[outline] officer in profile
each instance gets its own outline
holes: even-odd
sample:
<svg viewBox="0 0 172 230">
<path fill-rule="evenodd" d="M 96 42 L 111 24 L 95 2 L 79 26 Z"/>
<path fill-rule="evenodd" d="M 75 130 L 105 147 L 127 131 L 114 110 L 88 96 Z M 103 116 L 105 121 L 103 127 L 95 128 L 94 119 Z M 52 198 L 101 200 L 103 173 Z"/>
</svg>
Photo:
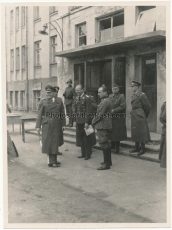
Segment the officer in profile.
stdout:
<svg viewBox="0 0 172 230">
<path fill-rule="evenodd" d="M 92 108 L 92 103 L 90 98 L 88 95 L 84 94 L 84 90 L 82 86 L 83 85 L 77 85 L 75 89 L 77 95 L 73 103 L 73 113 L 76 117 L 76 146 L 81 147 L 81 156 L 78 156 L 78 158 L 84 158 L 84 160 L 88 160 L 91 158 L 92 150 L 92 139 L 91 141 L 92 135 L 89 135 L 87 136 L 84 129 L 85 128 L 87 129 L 90 124 L 91 124 Z"/>
<path fill-rule="evenodd" d="M 105 170 L 110 169 L 111 164 L 112 166 L 111 154 L 110 135 L 110 130 L 112 127 L 112 121 L 110 115 L 111 117 L 112 104 L 110 99 L 108 95 L 108 90 L 104 84 L 103 86 L 98 89 L 98 94 L 101 100 L 100 103 L 97 108 L 97 113 L 92 122 L 94 128 L 97 129 L 97 132 L 99 144 L 103 151 L 104 160 L 101 164 L 103 165 L 100 167 L 96 169 L 98 170 Z"/>
<path fill-rule="evenodd" d="M 67 86 L 63 94 L 65 100 L 64 103 L 66 107 L 66 113 L 68 117 L 69 115 L 69 127 L 73 127 L 72 109 L 72 104 L 74 99 L 76 95 L 75 90 L 72 86 L 72 80 L 70 79 L 68 79 L 66 83 L 67 83 Z"/>
<path fill-rule="evenodd" d="M 148 124 L 147 119 L 149 115 L 151 106 L 147 97 L 145 94 L 146 93 L 141 92 L 140 89 L 141 83 L 137 81 L 133 80 L 131 83 L 131 88 L 133 92 L 131 104 L 132 108 L 131 113 L 131 141 L 132 139 L 135 143 L 135 148 L 129 151 L 131 153 L 137 152 L 137 156 L 143 155 L 145 152 L 145 142 L 151 141 L 150 140 L 150 136 Z"/>
</svg>

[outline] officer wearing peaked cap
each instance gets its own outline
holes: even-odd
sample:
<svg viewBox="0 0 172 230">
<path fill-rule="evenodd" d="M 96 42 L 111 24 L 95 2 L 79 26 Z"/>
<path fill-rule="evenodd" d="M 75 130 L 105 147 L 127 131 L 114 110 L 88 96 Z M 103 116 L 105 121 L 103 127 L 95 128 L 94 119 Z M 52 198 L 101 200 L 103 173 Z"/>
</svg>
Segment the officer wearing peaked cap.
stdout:
<svg viewBox="0 0 172 230">
<path fill-rule="evenodd" d="M 138 152 L 137 155 L 139 156 L 145 153 L 145 142 L 151 141 L 150 140 L 150 136 L 148 124 L 147 119 L 149 115 L 151 106 L 147 97 L 145 94 L 146 93 L 141 92 L 139 88 L 141 85 L 141 83 L 137 81 L 133 80 L 131 83 L 131 88 L 133 92 L 131 104 L 132 108 L 131 115 L 131 138 L 135 143 L 135 148 L 129 151 L 131 152 L 129 153 Z"/>
<path fill-rule="evenodd" d="M 116 84 L 114 84 L 112 88 L 112 91 L 113 93 L 109 95 L 109 97 L 112 103 L 112 130 L 110 131 L 111 147 L 111 148 L 115 148 L 115 153 L 119 153 L 119 151 L 120 141 L 126 140 L 127 138 L 126 123 L 125 118 L 126 112 L 125 114 L 126 107 L 126 103 L 125 96 L 119 92 L 119 86 Z"/>
<path fill-rule="evenodd" d="M 42 153 L 47 154 L 48 160 L 48 166 L 51 167 L 58 167 L 61 165 L 57 162 L 58 148 L 59 146 L 63 145 L 63 128 L 65 125 L 65 119 L 64 108 L 63 103 L 61 98 L 56 97 L 56 89 L 49 85 L 45 87 L 45 89 L 47 94 L 47 98 L 43 100 L 42 101 L 37 117 L 36 126 L 37 131 L 40 132 L 41 127 L 42 125 Z"/>
<path fill-rule="evenodd" d="M 81 156 L 78 156 L 78 158 L 85 158 L 83 159 L 88 160 L 91 158 L 92 152 L 92 146 L 96 144 L 96 142 L 95 133 L 91 134 L 87 136 L 85 132 L 84 128 L 88 128 L 89 125 L 91 125 L 92 108 L 92 104 L 91 100 L 89 96 L 84 94 L 84 91 L 82 86 L 81 85 L 77 85 L 75 89 L 77 95 L 73 103 L 73 114 L 77 115 L 76 116 L 76 146 L 81 147 Z"/>
</svg>

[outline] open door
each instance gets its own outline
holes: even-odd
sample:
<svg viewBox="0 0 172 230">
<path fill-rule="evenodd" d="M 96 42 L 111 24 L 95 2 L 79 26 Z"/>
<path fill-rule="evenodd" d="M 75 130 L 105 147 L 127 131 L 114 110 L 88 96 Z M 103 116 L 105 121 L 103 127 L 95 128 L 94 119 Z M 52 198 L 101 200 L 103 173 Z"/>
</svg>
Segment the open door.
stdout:
<svg viewBox="0 0 172 230">
<path fill-rule="evenodd" d="M 125 82 L 126 82 L 125 77 L 125 57 L 117 57 L 115 60 L 114 76 L 114 80 L 113 83 L 117 83 L 115 84 L 119 85 L 120 89 L 120 93 L 125 95 L 126 91 Z"/>
</svg>

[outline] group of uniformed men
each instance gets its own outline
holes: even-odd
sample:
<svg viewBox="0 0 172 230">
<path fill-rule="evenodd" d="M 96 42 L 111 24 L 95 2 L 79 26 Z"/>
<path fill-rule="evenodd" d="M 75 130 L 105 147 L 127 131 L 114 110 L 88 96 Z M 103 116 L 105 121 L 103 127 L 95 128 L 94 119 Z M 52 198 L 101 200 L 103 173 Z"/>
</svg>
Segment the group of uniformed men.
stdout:
<svg viewBox="0 0 172 230">
<path fill-rule="evenodd" d="M 76 126 L 76 146 L 81 147 L 81 155 L 77 158 L 84 158 L 84 160 L 90 160 L 92 153 L 92 148 L 96 143 L 95 131 L 91 135 L 86 135 L 85 129 L 88 129 L 92 125 L 97 131 L 98 140 L 103 152 L 103 161 L 98 169 L 99 170 L 104 170 L 108 169 L 112 166 L 111 153 L 111 149 L 115 149 L 115 153 L 119 153 L 120 141 L 127 140 L 126 119 L 126 103 L 125 96 L 119 92 L 120 87 L 115 83 L 112 87 L 112 94 L 109 95 L 108 90 L 104 84 L 98 90 L 98 95 L 100 98 L 99 106 L 95 101 L 93 96 L 87 94 L 81 85 L 77 85 L 75 89 L 72 86 L 72 81 L 70 78 L 67 82 L 67 87 L 63 95 L 66 108 L 66 113 L 69 118 L 69 127 Z M 64 108 L 62 99 L 57 96 L 58 95 L 59 87 L 53 87 L 49 85 L 45 89 L 47 94 L 47 98 L 41 100 L 38 110 L 38 115 L 36 124 L 36 128 L 39 133 L 42 126 L 42 153 L 47 154 L 49 167 L 60 167 L 61 163 L 57 161 L 57 156 L 59 153 L 59 146 L 63 145 L 63 130 L 65 129 L 66 123 Z M 147 120 L 151 107 L 146 95 L 139 90 L 141 84 L 136 81 L 132 81 L 131 86 L 133 93 L 131 104 L 132 108 L 131 115 L 131 138 L 135 143 L 135 148 L 129 151 L 132 152 L 137 152 L 138 157 L 139 156 L 145 153 L 145 142 L 149 142 L 150 138 L 149 130 Z"/>
</svg>

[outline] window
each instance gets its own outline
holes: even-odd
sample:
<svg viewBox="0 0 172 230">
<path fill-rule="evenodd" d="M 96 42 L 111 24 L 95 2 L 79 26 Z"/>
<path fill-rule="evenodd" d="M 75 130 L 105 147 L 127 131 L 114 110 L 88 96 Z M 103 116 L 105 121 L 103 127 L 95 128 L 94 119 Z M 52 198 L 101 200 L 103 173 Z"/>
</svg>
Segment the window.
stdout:
<svg viewBox="0 0 172 230">
<path fill-rule="evenodd" d="M 56 60 L 55 55 L 57 44 L 57 36 L 53 36 L 55 37 L 51 37 L 51 62 L 52 64 L 56 63 Z"/>
<path fill-rule="evenodd" d="M 19 7 L 17 7 L 16 10 L 16 30 L 20 29 L 19 28 Z"/>
<path fill-rule="evenodd" d="M 15 107 L 18 108 L 18 91 L 15 91 Z"/>
<path fill-rule="evenodd" d="M 20 68 L 20 57 L 19 48 L 16 48 L 16 70 L 17 72 Z"/>
<path fill-rule="evenodd" d="M 83 25 L 79 25 L 78 28 L 78 45 L 81 46 L 86 45 L 86 24 L 81 24 Z"/>
<path fill-rule="evenodd" d="M 25 107 L 25 91 L 21 91 L 20 94 L 20 107 L 23 108 Z"/>
<path fill-rule="evenodd" d="M 50 6 L 50 14 L 57 12 L 58 12 L 58 7 L 56 6 Z"/>
<path fill-rule="evenodd" d="M 38 110 L 38 106 L 40 102 L 41 96 L 41 91 L 39 90 L 34 90 L 33 93 L 33 110 Z"/>
<path fill-rule="evenodd" d="M 25 6 L 22 6 L 22 27 L 26 26 L 25 25 Z"/>
<path fill-rule="evenodd" d="M 154 9 L 151 9 L 145 10 L 145 8 L 139 7 L 139 10 L 142 10 L 139 15 L 138 18 L 136 25 L 135 31 L 134 33 L 135 35 L 144 33 L 151 32 L 155 30 L 156 30 L 156 8 L 154 7 L 150 7 Z"/>
<path fill-rule="evenodd" d="M 117 13 L 113 16 L 107 18 L 101 19 L 99 21 L 99 41 L 105 41 L 114 38 L 124 37 L 124 12 L 122 11 Z"/>
<path fill-rule="evenodd" d="M 13 106 L 13 91 L 10 91 L 10 105 Z"/>
<path fill-rule="evenodd" d="M 38 20 L 40 18 L 39 11 L 39 6 L 35 6 L 34 9 L 34 20 Z"/>
<path fill-rule="evenodd" d="M 22 46 L 22 69 L 26 69 L 26 46 Z"/>
<path fill-rule="evenodd" d="M 11 53 L 11 71 L 14 71 L 14 50 L 12 48 Z"/>
<path fill-rule="evenodd" d="M 10 13 L 10 18 L 11 16 L 10 21 L 10 28 L 11 32 L 13 32 L 14 24 L 14 20 L 13 9 Z"/>
<path fill-rule="evenodd" d="M 41 48 L 40 49 L 41 42 L 39 41 L 40 42 L 35 42 L 35 66 L 40 66 L 41 64 L 40 58 L 40 54 Z"/>
</svg>

